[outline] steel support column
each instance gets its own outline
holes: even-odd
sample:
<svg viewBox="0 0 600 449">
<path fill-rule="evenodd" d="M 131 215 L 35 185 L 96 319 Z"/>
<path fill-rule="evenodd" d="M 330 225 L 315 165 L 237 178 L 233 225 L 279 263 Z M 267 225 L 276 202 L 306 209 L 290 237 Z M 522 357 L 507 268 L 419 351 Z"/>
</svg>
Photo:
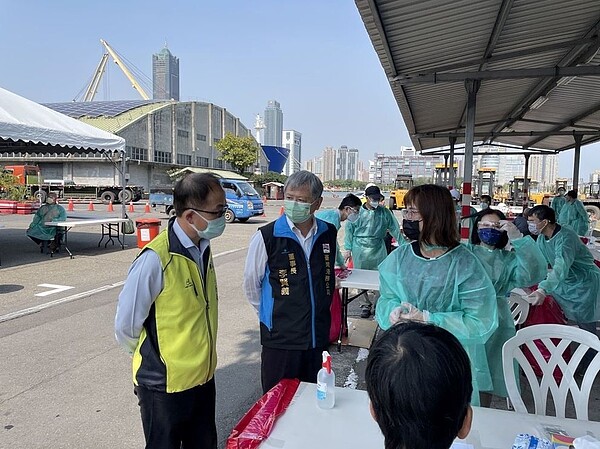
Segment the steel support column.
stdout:
<svg viewBox="0 0 600 449">
<path fill-rule="evenodd" d="M 524 177 L 523 190 L 524 198 L 524 202 L 523 206 L 528 208 L 529 202 L 529 180 L 528 176 L 529 170 L 529 160 L 530 156 L 529 153 L 524 155 L 525 159 Z"/>
<path fill-rule="evenodd" d="M 463 178 L 462 197 L 462 211 L 461 216 L 465 217 L 470 215 L 470 209 L 472 186 L 473 156 L 474 132 L 476 112 L 476 103 L 477 95 L 480 85 L 480 80 L 465 80 L 465 88 L 467 92 L 467 105 L 465 131 L 465 150 Z M 461 239 L 465 240 L 469 240 L 469 221 L 461 221 Z"/>
<path fill-rule="evenodd" d="M 450 140 L 450 145 L 449 164 L 450 168 L 449 175 L 449 180 L 448 184 L 453 186 L 456 187 L 455 184 L 455 173 L 453 169 L 454 163 L 454 151 L 457 138 L 455 137 L 451 137 Z"/>
<path fill-rule="evenodd" d="M 447 186 L 450 177 L 449 164 L 448 166 L 449 155 L 445 154 L 444 157 L 444 170 L 441 182 L 442 182 L 443 185 Z M 434 174 L 435 172 L 435 166 L 434 168 Z"/>
<path fill-rule="evenodd" d="M 578 189 L 579 175 L 580 164 L 580 160 L 581 144 L 583 137 L 582 135 L 574 135 L 575 144 L 574 153 L 573 176 L 573 189 L 576 190 Z"/>
</svg>

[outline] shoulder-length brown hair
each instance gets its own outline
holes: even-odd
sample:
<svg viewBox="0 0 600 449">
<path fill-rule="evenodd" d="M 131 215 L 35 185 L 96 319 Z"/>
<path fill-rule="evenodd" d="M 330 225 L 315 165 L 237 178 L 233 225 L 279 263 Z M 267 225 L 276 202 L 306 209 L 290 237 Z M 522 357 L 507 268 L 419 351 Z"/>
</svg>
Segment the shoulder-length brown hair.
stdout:
<svg viewBox="0 0 600 449">
<path fill-rule="evenodd" d="M 419 238 L 420 242 L 431 245 L 434 244 L 451 248 L 456 247 L 459 243 L 458 231 L 456 213 L 453 199 L 448 189 L 441 186 L 430 184 L 426 184 L 411 188 L 404 198 L 404 204 L 408 206 L 413 205 L 417 208 L 423 221 L 423 227 Z"/>
</svg>

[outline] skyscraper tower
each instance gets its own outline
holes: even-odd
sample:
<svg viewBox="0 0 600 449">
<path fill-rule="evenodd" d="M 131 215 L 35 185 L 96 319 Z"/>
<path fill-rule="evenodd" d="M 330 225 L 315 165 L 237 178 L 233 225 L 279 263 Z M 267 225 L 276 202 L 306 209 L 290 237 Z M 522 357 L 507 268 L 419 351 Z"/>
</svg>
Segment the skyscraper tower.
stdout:
<svg viewBox="0 0 600 449">
<path fill-rule="evenodd" d="M 279 103 L 274 100 L 269 100 L 264 113 L 265 123 L 265 128 L 263 145 L 282 147 L 283 119 L 283 114 Z"/>
<path fill-rule="evenodd" d="M 170 100 L 174 100 L 179 101 L 180 97 L 179 92 L 179 59 L 172 55 L 165 43 L 165 47 L 158 53 L 152 56 L 153 86 L 153 99 Z"/>
</svg>

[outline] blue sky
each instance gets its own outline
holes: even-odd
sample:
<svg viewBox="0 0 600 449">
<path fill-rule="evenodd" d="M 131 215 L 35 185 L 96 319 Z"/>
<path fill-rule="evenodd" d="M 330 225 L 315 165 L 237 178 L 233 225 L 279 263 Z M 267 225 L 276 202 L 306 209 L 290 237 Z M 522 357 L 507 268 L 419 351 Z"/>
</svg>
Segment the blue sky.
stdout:
<svg viewBox="0 0 600 449">
<path fill-rule="evenodd" d="M 98 39 L 102 38 L 147 76 L 151 77 L 151 54 L 161 50 L 166 40 L 173 54 L 180 58 L 181 100 L 208 101 L 225 107 L 252 129 L 256 112 L 262 115 L 268 99 L 280 101 L 284 116 L 284 128 L 296 129 L 303 134 L 303 160 L 319 155 L 324 147 L 345 145 L 359 149 L 362 160 L 366 161 L 376 152 L 392 154 L 411 143 L 385 76 L 353 1 L 349 0 L 275 0 L 117 1 L 34 1 L 0 0 L 2 38 L 0 44 L 3 66 L 0 72 L 0 86 L 38 102 L 71 101 L 87 84 L 103 52 Z M 130 86 L 121 72 L 111 62 L 107 80 L 97 96 L 97 100 L 139 99 L 138 95 Z M 599 144 L 582 149 L 582 175 L 587 179 L 589 172 L 600 168 Z M 560 176 L 571 177 L 572 150 L 560 155 Z"/>
</svg>

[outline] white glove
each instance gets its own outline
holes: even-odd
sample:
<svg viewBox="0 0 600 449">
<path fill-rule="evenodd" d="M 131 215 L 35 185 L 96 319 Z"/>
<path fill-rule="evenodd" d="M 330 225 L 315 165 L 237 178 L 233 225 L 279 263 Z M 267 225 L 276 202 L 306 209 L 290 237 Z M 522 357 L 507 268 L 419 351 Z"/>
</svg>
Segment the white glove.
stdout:
<svg viewBox="0 0 600 449">
<path fill-rule="evenodd" d="M 392 310 L 389 316 L 390 321 L 391 325 L 401 321 L 422 321 L 426 322 L 429 318 L 429 313 L 426 311 L 421 311 L 408 302 L 402 302 L 400 306 Z"/>
<path fill-rule="evenodd" d="M 546 296 L 546 292 L 542 289 L 537 289 L 526 297 L 526 299 L 531 305 L 536 306 L 541 305 L 544 301 Z"/>
<path fill-rule="evenodd" d="M 522 237 L 523 235 L 522 234 L 516 226 L 511 222 L 503 220 L 501 220 L 500 223 L 501 225 L 500 230 L 503 231 L 507 232 L 507 233 L 509 240 L 514 240 Z"/>
</svg>

